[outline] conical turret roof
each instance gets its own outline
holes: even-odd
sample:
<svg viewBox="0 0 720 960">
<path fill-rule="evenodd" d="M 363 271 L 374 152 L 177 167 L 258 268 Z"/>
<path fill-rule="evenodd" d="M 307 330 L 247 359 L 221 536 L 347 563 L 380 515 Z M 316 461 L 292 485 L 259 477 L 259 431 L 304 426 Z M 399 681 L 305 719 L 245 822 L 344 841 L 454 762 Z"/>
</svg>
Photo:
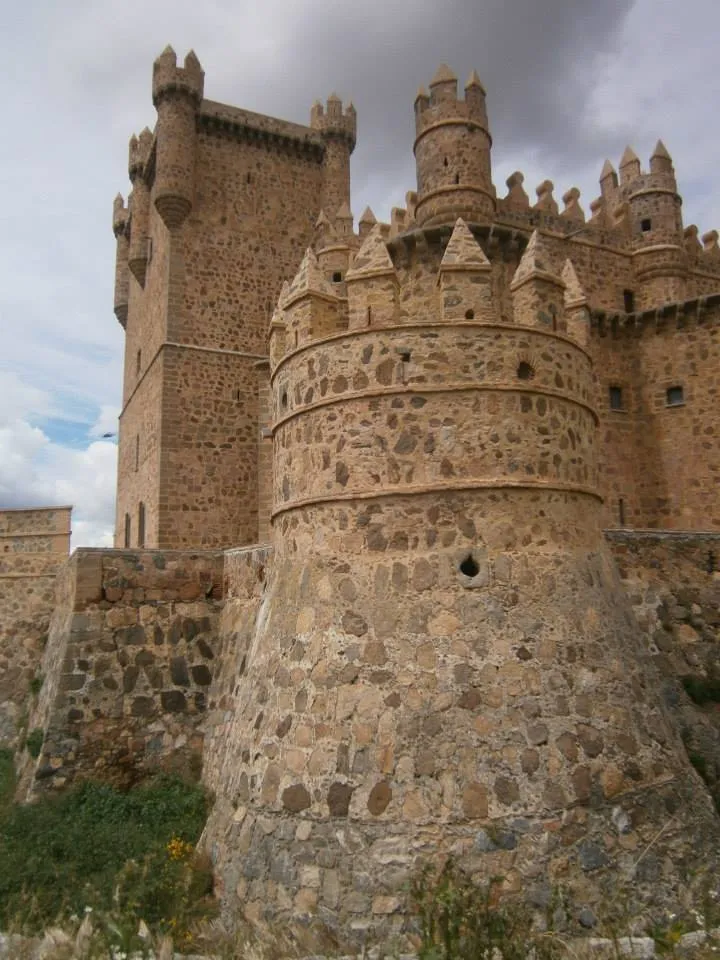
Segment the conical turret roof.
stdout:
<svg viewBox="0 0 720 960">
<path fill-rule="evenodd" d="M 587 297 L 577 275 L 574 265 L 570 259 L 566 259 L 561 274 L 561 278 L 565 285 L 565 290 L 564 299 L 566 304 L 577 304 L 581 302 L 586 303 Z"/>
<path fill-rule="evenodd" d="M 479 76 L 476 70 L 474 68 L 471 72 L 465 85 L 466 90 L 472 87 L 478 87 L 484 93 L 486 92 L 484 87 L 480 80 Z"/>
<path fill-rule="evenodd" d="M 601 182 L 607 178 L 613 176 L 616 172 L 614 167 L 610 161 L 606 159 L 602 168 L 599 180 Z"/>
<path fill-rule="evenodd" d="M 468 226 L 461 217 L 456 222 L 450 239 L 445 250 L 441 263 L 440 270 L 457 269 L 491 270 L 491 265 L 483 250 L 476 240 Z"/>
<path fill-rule="evenodd" d="M 532 235 L 521 259 L 511 284 L 512 289 L 533 277 L 539 275 L 545 279 L 558 283 L 562 283 L 559 277 L 554 273 L 550 256 L 544 238 L 536 229 Z"/>
<path fill-rule="evenodd" d="M 345 279 L 349 281 L 362 277 L 384 274 L 395 274 L 395 269 L 387 248 L 386 242 L 382 235 L 381 224 L 376 224 L 365 239 L 353 261 L 351 268 L 347 271 Z"/>
<path fill-rule="evenodd" d="M 324 276 L 319 266 L 317 258 L 312 248 L 308 248 L 301 263 L 300 267 L 287 292 L 285 298 L 284 307 L 306 294 L 316 294 L 337 299 L 336 294 Z"/>
<path fill-rule="evenodd" d="M 639 163 L 639 159 L 634 151 L 631 146 L 627 145 L 625 149 L 622 156 L 620 163 L 621 168 L 630 164 L 635 163 Z"/>
<path fill-rule="evenodd" d="M 430 83 L 431 87 L 437 84 L 448 82 L 457 82 L 457 77 L 446 63 L 441 63 L 432 79 Z"/>
<path fill-rule="evenodd" d="M 359 223 L 364 224 L 372 224 L 374 225 L 377 221 L 372 209 L 367 205 L 360 218 Z"/>
</svg>

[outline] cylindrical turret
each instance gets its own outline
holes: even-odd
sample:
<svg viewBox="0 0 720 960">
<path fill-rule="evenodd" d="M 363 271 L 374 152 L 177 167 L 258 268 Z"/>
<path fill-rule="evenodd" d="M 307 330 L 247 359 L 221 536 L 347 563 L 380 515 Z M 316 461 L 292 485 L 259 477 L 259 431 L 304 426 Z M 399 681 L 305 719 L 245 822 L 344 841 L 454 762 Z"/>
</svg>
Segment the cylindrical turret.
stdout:
<svg viewBox="0 0 720 960">
<path fill-rule="evenodd" d="M 154 190 L 155 207 L 168 228 L 173 229 L 181 225 L 191 210 L 194 196 L 194 179 L 196 140 L 196 115 L 203 97 L 204 73 L 195 53 L 191 50 L 185 59 L 183 68 L 177 68 L 177 56 L 169 45 L 153 65 L 153 102 L 159 115 L 156 129 L 157 149 Z"/>
<path fill-rule="evenodd" d="M 118 194 L 115 198 L 113 205 L 113 232 L 116 238 L 116 257 L 114 299 L 114 313 L 124 329 L 127 322 L 129 295 L 129 283 L 128 266 L 129 244 L 127 235 L 128 219 L 128 211 L 124 204 L 122 196 Z"/>
<path fill-rule="evenodd" d="M 321 200 L 321 207 L 333 222 L 341 207 L 350 205 L 350 157 L 355 147 L 357 128 L 357 118 L 354 106 L 351 102 L 343 113 L 342 100 L 335 94 L 328 98 L 326 110 L 321 103 L 316 101 L 311 110 L 311 128 L 321 133 L 325 146 L 323 184 Z"/>
<path fill-rule="evenodd" d="M 453 223 L 460 217 L 469 222 L 488 222 L 492 220 L 496 204 L 495 190 L 492 183 L 490 150 L 492 141 L 489 133 L 484 89 L 474 71 L 466 84 L 464 101 L 457 98 L 457 79 L 447 66 L 441 65 L 431 83 L 429 98 L 421 89 L 415 101 L 416 137 L 414 147 L 417 175 L 417 201 L 415 216 L 418 225 Z"/>
<path fill-rule="evenodd" d="M 639 309 L 646 309 L 666 303 L 684 299 L 687 279 L 687 256 L 684 246 L 684 234 L 681 209 L 682 203 L 678 190 L 671 158 L 662 142 L 658 141 L 650 163 L 650 173 L 643 173 L 635 155 L 628 147 L 621 163 L 621 197 L 628 202 L 634 257 L 634 269 L 637 282 L 636 299 Z"/>
<path fill-rule="evenodd" d="M 129 175 L 133 188 L 129 205 L 131 210 L 128 261 L 129 268 L 140 285 L 144 287 L 148 253 L 148 240 L 150 191 L 145 175 L 151 151 L 153 139 L 152 134 L 146 126 L 139 137 L 132 136 L 129 146 Z"/>
</svg>

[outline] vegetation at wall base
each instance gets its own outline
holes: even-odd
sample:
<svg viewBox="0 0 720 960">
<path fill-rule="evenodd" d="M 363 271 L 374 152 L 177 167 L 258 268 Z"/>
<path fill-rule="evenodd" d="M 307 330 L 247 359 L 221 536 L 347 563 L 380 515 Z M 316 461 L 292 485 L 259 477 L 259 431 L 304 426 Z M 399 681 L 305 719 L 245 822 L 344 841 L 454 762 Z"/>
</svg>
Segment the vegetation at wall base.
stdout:
<svg viewBox="0 0 720 960">
<path fill-rule="evenodd" d="M 201 788 L 165 775 L 123 793 L 107 785 L 86 782 L 56 797 L 42 798 L 33 804 L 20 805 L 10 802 L 15 785 L 11 753 L 3 750 L 0 754 L 0 929 L 35 934 L 54 924 L 62 924 L 90 909 L 98 915 L 114 918 L 117 925 L 136 930 L 141 919 L 157 934 L 171 933 L 181 942 L 194 922 L 215 912 L 210 864 L 194 850 L 207 816 L 207 798 Z"/>
</svg>

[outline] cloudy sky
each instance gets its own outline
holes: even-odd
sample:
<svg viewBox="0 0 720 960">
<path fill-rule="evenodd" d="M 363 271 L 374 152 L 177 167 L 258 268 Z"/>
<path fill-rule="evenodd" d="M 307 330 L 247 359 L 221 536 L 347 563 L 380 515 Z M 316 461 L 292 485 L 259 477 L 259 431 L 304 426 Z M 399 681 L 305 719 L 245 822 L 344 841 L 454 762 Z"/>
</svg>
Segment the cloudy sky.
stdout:
<svg viewBox="0 0 720 960">
<path fill-rule="evenodd" d="M 305 123 L 311 102 L 335 90 L 358 107 L 359 141 L 353 159 L 353 207 L 357 217 L 367 203 L 384 219 L 413 186 L 412 105 L 418 85 L 428 83 L 439 61 L 447 61 L 463 80 L 475 66 L 488 91 L 495 183 L 502 194 L 506 177 L 517 168 L 524 171 L 529 194 L 545 177 L 554 180 L 558 200 L 571 185 L 580 186 L 586 211 L 597 192 L 597 177 L 606 155 L 616 164 L 629 141 L 645 163 L 660 136 L 673 155 L 685 201 L 685 221 L 705 230 L 720 226 L 720 125 L 717 121 L 720 81 L 717 59 L 720 5 L 716 0 L 388 0 L 168 0 L 26 0 L 3 9 L 3 149 L 0 153 L 2 253 L 0 257 L 0 507 L 57 503 L 75 504 L 73 546 L 110 544 L 114 510 L 115 442 L 102 436 L 116 431 L 121 386 L 122 332 L 112 313 L 114 242 L 110 228 L 112 199 L 117 190 L 127 193 L 127 141 L 131 133 L 154 123 L 150 86 L 152 60 L 169 41 L 182 57 L 193 46 L 205 68 L 207 97 Z"/>
</svg>

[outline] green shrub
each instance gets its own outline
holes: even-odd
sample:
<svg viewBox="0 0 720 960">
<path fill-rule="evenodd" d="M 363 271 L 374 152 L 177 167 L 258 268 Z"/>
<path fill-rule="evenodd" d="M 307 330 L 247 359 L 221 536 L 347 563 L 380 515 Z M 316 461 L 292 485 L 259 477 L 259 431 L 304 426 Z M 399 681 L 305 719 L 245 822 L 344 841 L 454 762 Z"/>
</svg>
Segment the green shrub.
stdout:
<svg viewBox="0 0 720 960">
<path fill-rule="evenodd" d="M 85 783 L 57 797 L 44 798 L 32 805 L 13 805 L 0 814 L 0 930 L 12 927 L 33 932 L 83 912 L 86 906 L 109 914 L 117 910 L 116 888 L 122 896 L 125 913 L 152 916 L 155 923 L 188 915 L 191 907 L 182 905 L 190 895 L 200 905 L 200 891 L 208 888 L 210 874 L 204 863 L 188 855 L 182 860 L 172 858 L 173 844 L 182 844 L 185 851 L 197 842 L 206 818 L 206 798 L 202 789 L 176 779 L 165 777 L 123 793 L 107 785 Z M 176 879 L 178 900 L 172 901 L 172 890 Z M 163 914 L 172 908 L 175 912 L 166 918 Z M 210 908 L 204 900 L 201 909 Z"/>
<path fill-rule="evenodd" d="M 25 744 L 26 748 L 32 757 L 36 759 L 40 755 L 44 741 L 44 735 L 43 730 L 39 728 L 34 728 L 28 735 Z"/>
<path fill-rule="evenodd" d="M 420 922 L 421 946 L 419 952 L 419 960 L 492 960 L 499 955 L 505 960 L 526 960 L 527 956 L 533 955 L 544 960 L 553 956 L 555 949 L 552 939 L 535 938 L 531 931 L 532 922 L 529 909 L 519 904 L 503 904 L 500 900 L 500 879 L 485 885 L 476 884 L 449 860 L 436 876 L 427 869 L 411 884 L 411 894 Z"/>
<path fill-rule="evenodd" d="M 31 679 L 29 687 L 30 691 L 33 696 L 37 696 L 42 688 L 44 681 L 44 677 L 42 674 L 38 673 Z"/>
<path fill-rule="evenodd" d="M 689 697 L 698 705 L 705 705 L 709 703 L 720 703 L 720 676 L 697 677 L 685 676 L 682 681 L 685 690 Z"/>
<path fill-rule="evenodd" d="M 3 812 L 12 802 L 14 794 L 16 783 L 13 752 L 9 749 L 4 748 L 0 748 L 0 817 L 2 817 Z"/>
</svg>

